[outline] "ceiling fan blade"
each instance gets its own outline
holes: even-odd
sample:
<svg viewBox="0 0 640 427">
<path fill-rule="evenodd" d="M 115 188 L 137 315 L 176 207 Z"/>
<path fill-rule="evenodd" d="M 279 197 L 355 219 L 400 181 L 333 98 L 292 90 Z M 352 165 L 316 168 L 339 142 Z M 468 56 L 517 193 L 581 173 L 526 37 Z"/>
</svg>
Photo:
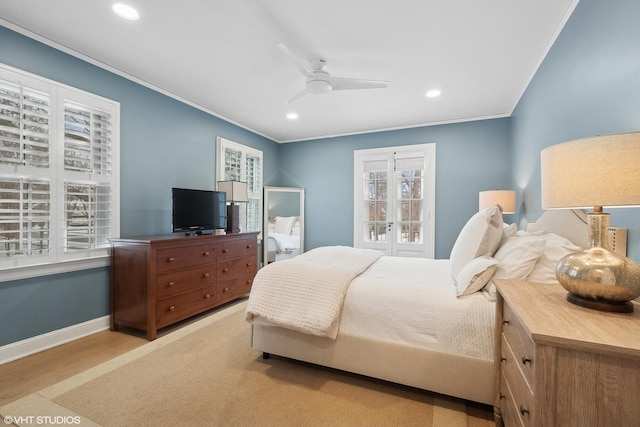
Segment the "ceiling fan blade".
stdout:
<svg viewBox="0 0 640 427">
<path fill-rule="evenodd" d="M 389 85 L 387 81 L 371 80 L 357 79 L 334 77 L 333 76 L 331 84 L 332 90 L 342 90 L 365 89 L 385 88 Z"/>
<path fill-rule="evenodd" d="M 284 102 L 285 105 L 290 104 L 302 97 L 308 93 L 309 93 L 307 89 L 306 88 L 300 92 L 296 95 L 290 99 Z"/>
<path fill-rule="evenodd" d="M 313 77 L 314 75 L 313 71 L 308 63 L 302 59 L 295 55 L 283 44 L 278 44 L 278 46 L 282 52 L 286 55 L 298 70 L 306 77 Z"/>
</svg>

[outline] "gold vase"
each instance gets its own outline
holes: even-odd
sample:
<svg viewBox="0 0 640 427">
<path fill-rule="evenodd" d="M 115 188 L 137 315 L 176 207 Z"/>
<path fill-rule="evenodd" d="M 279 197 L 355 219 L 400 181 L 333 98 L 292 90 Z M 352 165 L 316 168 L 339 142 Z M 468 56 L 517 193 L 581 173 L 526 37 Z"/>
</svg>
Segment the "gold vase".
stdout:
<svg viewBox="0 0 640 427">
<path fill-rule="evenodd" d="M 589 244 L 587 248 L 582 251 L 570 254 L 561 259 L 556 268 L 556 276 L 561 285 L 569 292 L 567 299 L 572 303 L 594 309 L 618 312 L 633 312 L 633 305 L 630 301 L 640 296 L 640 267 L 630 259 L 619 255 L 609 249 L 608 237 L 610 216 L 596 208 L 596 212 L 588 214 Z"/>
</svg>

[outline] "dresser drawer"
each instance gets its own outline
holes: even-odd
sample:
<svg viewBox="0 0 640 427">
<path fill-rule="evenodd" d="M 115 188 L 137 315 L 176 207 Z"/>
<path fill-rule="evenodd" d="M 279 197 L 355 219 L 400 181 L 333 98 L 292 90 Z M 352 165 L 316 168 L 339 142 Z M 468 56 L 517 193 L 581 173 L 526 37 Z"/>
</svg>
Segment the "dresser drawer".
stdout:
<svg viewBox="0 0 640 427">
<path fill-rule="evenodd" d="M 256 270 L 256 257 L 254 256 L 231 260 L 224 262 L 218 262 L 216 266 L 217 279 L 221 281 L 247 275 L 254 275 Z"/>
<path fill-rule="evenodd" d="M 160 275 L 156 277 L 156 294 L 157 298 L 164 298 L 200 287 L 215 283 L 216 273 L 214 265 L 205 265 L 203 266 Z"/>
<path fill-rule="evenodd" d="M 534 401 L 534 397 L 530 385 L 526 380 L 523 372 L 520 367 L 522 364 L 515 355 L 505 336 L 502 334 L 501 345 L 501 370 L 503 375 L 506 379 L 509 386 L 508 391 L 519 413 L 522 423 L 526 426 L 532 426 L 531 419 L 533 413 Z M 504 394 L 506 390 L 503 390 L 501 383 L 500 393 Z"/>
<path fill-rule="evenodd" d="M 523 427 L 525 426 L 513 398 L 509 384 L 503 373 L 500 377 L 500 403 L 499 401 L 500 412 L 505 427 Z"/>
<path fill-rule="evenodd" d="M 231 240 L 219 243 L 217 247 L 217 262 L 249 256 L 256 256 L 257 252 L 257 241 L 254 235 L 240 239 Z"/>
<path fill-rule="evenodd" d="M 156 323 L 158 328 L 168 325 L 205 310 L 209 307 L 214 307 L 216 299 L 216 290 L 215 286 L 208 286 L 193 291 L 177 295 L 173 297 L 162 299 L 157 301 L 156 312 Z"/>
<path fill-rule="evenodd" d="M 246 276 L 238 277 L 232 280 L 220 281 L 216 284 L 216 296 L 220 302 L 225 302 L 246 294 L 250 292 L 254 275 L 248 275 Z"/>
<path fill-rule="evenodd" d="M 215 246 L 212 244 L 204 244 L 200 245 L 196 245 L 164 249 L 159 249 L 156 253 L 156 269 L 158 274 L 176 271 L 182 269 L 215 262 Z"/>
<path fill-rule="evenodd" d="M 535 352 L 535 344 L 526 332 L 509 306 L 506 302 L 503 307 L 503 323 L 502 327 L 503 333 L 510 345 L 512 350 L 527 381 L 531 386 L 531 390 L 535 392 L 534 376 L 535 362 L 534 358 Z"/>
</svg>

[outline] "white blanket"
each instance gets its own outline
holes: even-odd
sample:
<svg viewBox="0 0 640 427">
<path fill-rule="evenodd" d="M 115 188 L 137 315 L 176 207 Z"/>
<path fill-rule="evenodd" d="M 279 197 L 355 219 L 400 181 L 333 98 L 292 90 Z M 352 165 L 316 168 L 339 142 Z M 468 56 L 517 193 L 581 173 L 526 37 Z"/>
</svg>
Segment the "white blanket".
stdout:
<svg viewBox="0 0 640 427">
<path fill-rule="evenodd" d="M 268 235 L 269 239 L 273 239 L 276 245 L 278 252 L 283 252 L 301 248 L 300 247 L 300 236 L 296 235 L 277 233 L 271 233 Z"/>
<path fill-rule="evenodd" d="M 338 246 L 317 248 L 294 258 L 270 264 L 260 269 L 254 280 L 245 315 L 245 320 L 288 328 L 301 332 L 335 339 L 337 335 L 340 311 L 350 282 L 376 261 L 383 254 L 374 250 Z"/>
</svg>

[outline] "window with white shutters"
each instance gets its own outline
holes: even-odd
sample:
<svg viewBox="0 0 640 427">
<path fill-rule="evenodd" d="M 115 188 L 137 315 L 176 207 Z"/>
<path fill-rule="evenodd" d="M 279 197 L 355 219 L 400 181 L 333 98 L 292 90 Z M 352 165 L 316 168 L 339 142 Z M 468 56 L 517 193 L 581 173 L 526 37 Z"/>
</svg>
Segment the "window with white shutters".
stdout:
<svg viewBox="0 0 640 427">
<path fill-rule="evenodd" d="M 258 150 L 218 137 L 217 142 L 218 163 L 217 166 L 217 181 L 227 180 L 242 181 L 247 183 L 248 203 L 240 203 L 240 219 L 242 231 L 255 231 L 260 232 L 262 223 L 262 207 L 263 171 L 262 169 L 263 161 L 262 151 Z"/>
<path fill-rule="evenodd" d="M 76 268 L 84 268 L 76 262 L 108 256 L 109 238 L 119 235 L 119 103 L 82 91 L 0 64 L 0 270 L 7 271 L 37 265 L 58 264 L 64 261 L 75 261 Z M 68 271 L 70 262 L 64 267 L 49 272 Z"/>
</svg>

